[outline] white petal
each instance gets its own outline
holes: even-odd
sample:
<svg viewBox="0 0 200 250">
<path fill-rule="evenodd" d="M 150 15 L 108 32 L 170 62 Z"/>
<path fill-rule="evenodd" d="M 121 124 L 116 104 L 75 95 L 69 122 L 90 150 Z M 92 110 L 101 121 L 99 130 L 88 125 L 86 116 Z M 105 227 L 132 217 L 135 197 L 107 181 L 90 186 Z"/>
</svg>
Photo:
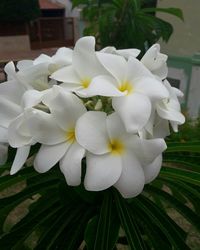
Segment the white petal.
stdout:
<svg viewBox="0 0 200 250">
<path fill-rule="evenodd" d="M 75 93 L 80 90 L 83 89 L 82 85 L 75 83 L 77 84 L 73 83 L 63 83 L 58 86 L 62 87 L 65 91 L 70 92 L 75 92 Z"/>
<path fill-rule="evenodd" d="M 185 122 L 185 118 L 180 112 L 173 109 L 167 109 L 162 103 L 158 103 L 156 106 L 158 115 L 164 119 L 177 122 L 179 124 L 183 124 Z"/>
<path fill-rule="evenodd" d="M 71 64 L 72 64 L 72 58 L 73 50 L 69 48 L 61 47 L 63 48 L 59 48 L 56 53 L 52 58 L 52 59 L 56 65 L 58 65 L 60 67 L 67 66 Z"/>
<path fill-rule="evenodd" d="M 138 138 L 140 137 L 135 137 L 134 140 L 131 141 L 131 137 L 129 143 L 129 146 L 132 142 L 132 149 L 135 154 L 142 164 L 145 165 L 149 164 L 167 148 L 166 144 L 164 140 L 164 139 L 157 138 L 159 139 L 147 139 L 149 140 Z"/>
<path fill-rule="evenodd" d="M 8 141 L 11 146 L 17 148 L 24 146 L 33 142 L 32 140 L 32 136 L 29 125 L 28 124 L 29 122 L 33 122 L 31 121 L 36 119 L 34 113 L 27 111 L 29 112 L 27 112 L 16 117 L 10 124 L 8 128 Z"/>
<path fill-rule="evenodd" d="M 134 82 L 135 80 L 135 79 L 143 77 L 153 77 L 152 73 L 137 59 L 133 57 L 130 57 L 127 64 L 127 80 L 132 81 L 130 82 Z"/>
<path fill-rule="evenodd" d="M 153 134 L 154 138 L 165 138 L 165 137 L 170 135 L 170 131 L 169 124 L 168 120 L 162 119 L 161 117 L 157 116 L 156 119 L 154 127 Z"/>
<path fill-rule="evenodd" d="M 81 162 L 83 158 L 85 155 L 85 149 L 75 142 L 75 143 L 72 144 L 69 149 L 61 160 L 60 163 L 60 168 L 65 177 L 67 184 L 72 186 L 76 186 L 80 184 L 81 182 Z"/>
<path fill-rule="evenodd" d="M 101 52 L 97 53 L 97 56 L 99 60 L 105 68 L 119 83 L 123 81 L 125 77 L 127 64 L 126 60 L 123 57 L 116 55 L 104 53 L 99 53 Z"/>
<path fill-rule="evenodd" d="M 63 156 L 64 155 L 71 144 L 69 143 L 64 142 L 59 144 L 49 146 L 47 145 L 42 145 L 36 156 L 35 160 L 34 161 L 34 167 L 39 173 L 43 173 L 46 172 L 52 168 Z"/>
<path fill-rule="evenodd" d="M 110 139 L 113 140 L 111 139 L 116 139 L 120 137 L 122 137 L 126 134 L 127 134 L 123 123 L 119 116 L 115 112 L 113 113 L 107 117 L 106 122 L 107 129 L 109 136 Z"/>
<path fill-rule="evenodd" d="M 178 132 L 178 126 L 177 122 L 171 121 L 170 122 L 171 126 L 174 132 Z"/>
<path fill-rule="evenodd" d="M 166 78 L 168 74 L 168 70 L 167 63 L 163 63 L 163 65 L 159 68 L 155 70 L 152 71 L 153 74 L 157 76 L 162 80 Z"/>
<path fill-rule="evenodd" d="M 138 195 L 142 192 L 144 185 L 145 180 L 143 170 L 141 164 L 132 152 L 127 152 L 122 158 L 122 171 L 121 175 L 119 179 L 115 184 L 114 186 L 117 188 L 124 198 L 130 198 L 134 197 Z"/>
<path fill-rule="evenodd" d="M 142 77 L 140 79 L 136 80 L 135 79 L 134 86 L 134 90 L 138 93 L 144 94 L 145 95 L 152 99 L 162 99 L 167 98 L 169 97 L 169 93 L 165 86 L 159 81 L 154 78 L 150 77 Z"/>
<path fill-rule="evenodd" d="M 41 91 L 33 90 L 29 90 L 27 91 L 26 91 L 22 98 L 22 105 L 24 108 L 28 108 L 33 107 L 40 103 L 42 99 L 42 97 L 44 93 Z"/>
<path fill-rule="evenodd" d="M 145 184 L 147 184 L 154 180 L 158 175 L 160 171 L 162 164 L 162 154 L 160 154 L 151 164 L 143 166 L 144 176 L 145 174 Z"/>
<path fill-rule="evenodd" d="M 21 103 L 21 99 L 25 91 L 25 89 L 22 84 L 21 85 L 18 81 L 12 80 L 13 81 L 8 81 L 0 84 L 0 95 L 16 104 L 20 105 Z"/>
<path fill-rule="evenodd" d="M 4 144 L 0 143 L 0 165 L 4 165 L 6 163 L 8 156 L 8 144 Z"/>
<path fill-rule="evenodd" d="M 106 71 L 105 71 L 103 67 L 99 62 L 96 56 L 95 49 L 95 41 L 94 37 L 90 36 L 86 37 L 84 37 L 78 40 L 74 48 L 72 64 L 75 69 L 81 78 L 93 78 L 93 77 L 101 74 L 105 74 Z"/>
<path fill-rule="evenodd" d="M 184 95 L 184 93 L 180 90 L 174 87 L 172 87 L 173 92 L 175 93 L 177 97 L 183 97 Z"/>
<path fill-rule="evenodd" d="M 0 142 L 3 143 L 7 143 L 8 141 L 8 136 L 7 132 L 8 134 L 8 129 L 0 126 Z"/>
<path fill-rule="evenodd" d="M 94 78 L 93 79 L 88 88 L 87 89 L 87 96 L 96 96 L 96 95 L 112 97 L 115 96 L 122 96 L 126 94 L 118 90 L 117 86 L 116 81 L 113 77 L 109 76 L 98 76 Z"/>
<path fill-rule="evenodd" d="M 23 70 L 17 72 L 17 77 L 24 85 L 25 86 L 30 89 L 31 87 L 36 89 L 37 90 L 44 89 L 48 88 L 48 81 L 47 79 L 50 73 L 49 69 L 48 68 L 48 64 L 46 63 L 40 63 L 42 64 L 34 65 Z"/>
<path fill-rule="evenodd" d="M 118 156 L 114 156 L 111 154 L 107 154 L 101 155 L 99 156 L 88 153 L 86 157 L 87 163 L 86 173 L 84 183 L 86 190 L 93 191 L 99 191 L 104 190 L 112 186 L 119 178 L 121 174 L 122 169 L 122 165 L 121 158 Z"/>
<path fill-rule="evenodd" d="M 31 60 L 20 60 L 22 61 L 18 61 L 16 66 L 18 70 L 23 70 L 28 68 L 32 66 L 33 66 L 33 61 Z"/>
<path fill-rule="evenodd" d="M 29 120 L 29 127 L 32 132 L 34 135 L 36 141 L 40 143 L 49 145 L 53 145 L 64 142 L 66 139 L 66 132 L 59 127 L 56 122 L 53 116 L 50 114 L 40 111 L 36 111 L 35 115 L 36 116 Z"/>
<path fill-rule="evenodd" d="M 49 107 L 49 108 L 58 125 L 66 132 L 67 128 L 72 129 L 75 127 L 75 124 L 78 118 L 82 115 L 87 111 L 81 100 L 75 95 L 71 93 L 69 93 L 65 91 L 61 88 L 57 86 L 56 85 L 53 89 L 52 97 L 42 101 Z"/>
<path fill-rule="evenodd" d="M 159 70 L 163 68 L 164 66 L 167 70 L 166 60 L 167 62 L 167 55 L 160 53 L 160 45 L 158 44 L 154 44 L 145 54 L 141 60 L 141 61 L 147 68 L 153 72 L 157 71 L 159 74 Z M 166 75 L 165 76 L 166 78 Z"/>
<path fill-rule="evenodd" d="M 54 72 L 51 76 L 51 78 L 61 82 L 71 83 L 79 85 L 81 85 L 81 80 L 77 73 L 75 71 L 73 67 L 71 66 L 67 66 L 62 68 L 61 69 Z"/>
<path fill-rule="evenodd" d="M 114 109 L 118 114 L 122 120 L 126 128 L 127 132 L 137 132 L 137 131 L 142 129 L 146 124 L 147 123 L 151 113 L 151 103 L 149 99 L 145 96 L 137 93 L 134 93 L 134 94 L 123 97 L 114 97 L 113 100 L 112 104 Z"/>
<path fill-rule="evenodd" d="M 2 96 L 0 96 L 0 125 L 7 128 L 12 120 L 14 120 L 22 111 L 21 107 L 13 102 Z"/>
<path fill-rule="evenodd" d="M 15 79 L 16 79 L 16 72 L 14 63 L 11 61 L 9 63 L 8 62 L 4 68 L 5 73 L 6 72 L 8 80 Z"/>
<path fill-rule="evenodd" d="M 102 112 L 94 111 L 89 111 L 79 118 L 77 122 L 75 132 L 76 138 L 79 144 L 86 149 L 91 152 L 95 154 L 104 154 L 110 151 L 108 146 L 109 144 L 109 139 L 106 128 L 106 113 Z"/>
<path fill-rule="evenodd" d="M 26 146 L 18 148 L 16 153 L 15 158 L 11 167 L 10 174 L 12 175 L 16 173 L 22 168 L 26 161 L 28 157 L 30 150 L 30 146 Z"/>
<path fill-rule="evenodd" d="M 137 49 L 124 49 L 120 50 L 115 51 L 120 55 L 126 58 L 127 60 L 130 56 L 133 57 L 137 57 L 140 53 L 141 51 Z"/>
<path fill-rule="evenodd" d="M 43 54 L 42 54 L 34 60 L 33 63 L 35 65 L 43 63 L 52 63 L 52 60 L 50 56 Z"/>
</svg>

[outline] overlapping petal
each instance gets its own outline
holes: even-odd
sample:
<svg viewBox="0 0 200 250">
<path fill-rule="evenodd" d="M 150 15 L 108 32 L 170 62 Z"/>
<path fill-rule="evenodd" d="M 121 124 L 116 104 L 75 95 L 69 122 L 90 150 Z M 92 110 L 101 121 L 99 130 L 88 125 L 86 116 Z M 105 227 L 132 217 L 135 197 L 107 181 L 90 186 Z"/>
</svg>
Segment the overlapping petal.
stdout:
<svg viewBox="0 0 200 250">
<path fill-rule="evenodd" d="M 51 169 L 63 156 L 66 152 L 70 145 L 70 143 L 66 142 L 65 142 L 54 145 L 42 145 L 39 151 L 36 156 L 35 160 L 34 161 L 34 167 L 39 173 L 43 173 Z"/>
<path fill-rule="evenodd" d="M 118 156 L 114 156 L 114 157 L 110 154 L 95 155 L 90 153 L 87 153 L 86 160 L 87 166 L 85 178 L 84 183 L 85 188 L 90 191 L 99 191 L 104 190 L 112 186 L 119 178 L 121 174 L 122 169 L 122 165 L 121 158 Z"/>
<path fill-rule="evenodd" d="M 76 142 L 74 143 L 73 143 L 60 161 L 59 163 L 61 171 L 64 174 L 67 184 L 72 186 L 76 186 L 80 184 L 81 182 L 81 176 L 82 160 L 85 155 L 85 149 L 82 147 Z"/>
<path fill-rule="evenodd" d="M 95 154 L 104 154 L 109 152 L 108 141 L 109 143 L 108 135 L 106 127 L 106 113 L 102 112 L 92 111 L 86 113 L 78 119 L 76 126 L 75 132 L 78 143 L 89 151 Z"/>
<path fill-rule="evenodd" d="M 131 198 L 136 196 L 142 192 L 144 186 L 145 180 L 144 173 L 140 162 L 139 161 L 131 151 L 130 151 L 123 155 L 122 159 L 123 169 L 119 179 L 118 180 L 114 185 L 117 188 L 124 198 Z"/>
<path fill-rule="evenodd" d="M 145 96 L 138 93 L 133 93 L 133 94 L 123 97 L 114 97 L 112 103 L 114 109 L 122 119 L 127 131 L 130 132 L 137 132 L 137 131 L 142 129 L 146 124 L 147 123 L 151 113 L 151 103 L 149 99 Z"/>
</svg>

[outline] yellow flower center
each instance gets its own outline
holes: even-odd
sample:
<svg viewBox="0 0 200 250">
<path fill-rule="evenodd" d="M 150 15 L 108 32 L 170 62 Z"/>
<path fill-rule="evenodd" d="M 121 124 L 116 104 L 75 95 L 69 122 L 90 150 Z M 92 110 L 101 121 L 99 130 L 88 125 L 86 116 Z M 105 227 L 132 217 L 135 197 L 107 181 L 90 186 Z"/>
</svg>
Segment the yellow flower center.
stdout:
<svg viewBox="0 0 200 250">
<path fill-rule="evenodd" d="M 75 137 L 75 129 L 69 129 L 66 133 L 66 141 L 70 141 L 68 142 L 72 143 L 76 140 Z"/>
<path fill-rule="evenodd" d="M 88 88 L 89 84 L 90 86 L 91 80 L 90 78 L 85 78 L 81 80 L 81 84 L 83 88 Z"/>
<path fill-rule="evenodd" d="M 111 141 L 111 143 L 110 141 L 108 145 L 109 151 L 111 151 L 112 154 L 117 155 L 122 155 L 124 151 L 124 146 L 122 142 L 119 140 L 115 139 Z"/>
<path fill-rule="evenodd" d="M 127 95 L 131 94 L 133 91 L 133 86 L 129 83 L 131 82 L 125 81 L 123 81 L 119 87 L 118 89 L 122 92 L 123 92 L 127 91 Z"/>
</svg>

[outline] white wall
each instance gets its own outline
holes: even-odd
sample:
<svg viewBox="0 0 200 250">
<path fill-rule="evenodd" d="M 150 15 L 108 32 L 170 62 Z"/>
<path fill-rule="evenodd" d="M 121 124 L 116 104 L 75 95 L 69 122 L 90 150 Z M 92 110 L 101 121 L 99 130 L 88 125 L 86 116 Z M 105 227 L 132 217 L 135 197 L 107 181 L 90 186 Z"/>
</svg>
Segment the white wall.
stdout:
<svg viewBox="0 0 200 250">
<path fill-rule="evenodd" d="M 172 24 L 174 28 L 174 32 L 168 43 L 168 44 L 161 43 L 162 51 L 166 53 L 171 55 L 184 56 L 191 56 L 197 52 L 200 52 L 200 0 L 158 0 L 158 6 L 156 7 L 161 7 L 165 8 L 174 7 L 181 8 L 183 12 L 184 16 L 184 22 L 183 22 L 177 18 L 167 14 L 159 13 L 158 16 L 163 18 L 164 20 L 168 21 Z"/>
</svg>

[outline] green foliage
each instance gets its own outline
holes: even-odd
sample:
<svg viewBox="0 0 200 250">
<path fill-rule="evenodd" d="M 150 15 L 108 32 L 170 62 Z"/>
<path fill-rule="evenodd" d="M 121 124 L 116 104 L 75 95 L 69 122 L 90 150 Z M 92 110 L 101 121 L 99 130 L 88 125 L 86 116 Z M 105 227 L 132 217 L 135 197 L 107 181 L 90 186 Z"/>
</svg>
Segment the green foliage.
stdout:
<svg viewBox="0 0 200 250">
<path fill-rule="evenodd" d="M 200 142 L 169 142 L 167 150 L 164 155 L 164 163 L 159 176 L 153 183 L 146 185 L 142 194 L 135 198 L 126 200 L 113 188 L 100 192 L 88 192 L 83 188 L 83 184 L 75 188 L 67 186 L 64 177 L 60 172 L 58 166 L 44 174 L 39 174 L 31 167 L 26 167 L 14 176 L 8 175 L 14 151 L 9 156 L 9 163 L 0 168 L 1 175 L 0 180 L 0 228 L 1 232 L 0 243 L 0 249 L 12 250 L 34 249 L 38 250 L 49 249 L 65 249 L 76 250 L 85 241 L 84 249 L 107 250 L 116 249 L 117 244 L 129 245 L 130 249 L 153 249 L 157 250 L 164 249 L 192 249 L 186 244 L 187 234 L 186 230 L 176 223 L 168 214 L 168 209 L 172 208 L 200 232 L 200 219 L 199 215 L 200 207 L 200 178 L 199 174 L 200 152 Z M 20 220 L 12 221 L 13 212 L 19 216 L 24 215 Z M 26 204 L 26 209 L 21 208 Z M 28 208 L 28 213 L 23 211 Z M 83 160 L 83 171 L 85 168 Z M 33 155 L 36 148 L 32 151 Z"/>
<path fill-rule="evenodd" d="M 38 0 L 1 0 L 0 3 L 0 21 L 24 21 L 28 21 L 33 20 L 40 16 L 40 11 L 39 7 Z"/>
<path fill-rule="evenodd" d="M 130 48 L 135 47 L 144 51 L 153 44 L 157 42 L 160 38 L 167 42 L 173 32 L 173 28 L 171 24 L 155 16 L 155 12 L 164 12 L 175 16 L 183 20 L 183 15 L 181 10 L 176 8 L 147 8 L 144 6 L 153 6 L 151 2 L 147 1 L 133 0 L 114 0 L 110 1 L 92 0 L 73 0 L 73 7 L 81 5 L 83 8 L 83 17 L 87 24 L 88 24 L 84 31 L 84 35 L 92 35 L 96 37 L 97 43 L 100 47 L 113 46 L 117 48 Z"/>
</svg>

